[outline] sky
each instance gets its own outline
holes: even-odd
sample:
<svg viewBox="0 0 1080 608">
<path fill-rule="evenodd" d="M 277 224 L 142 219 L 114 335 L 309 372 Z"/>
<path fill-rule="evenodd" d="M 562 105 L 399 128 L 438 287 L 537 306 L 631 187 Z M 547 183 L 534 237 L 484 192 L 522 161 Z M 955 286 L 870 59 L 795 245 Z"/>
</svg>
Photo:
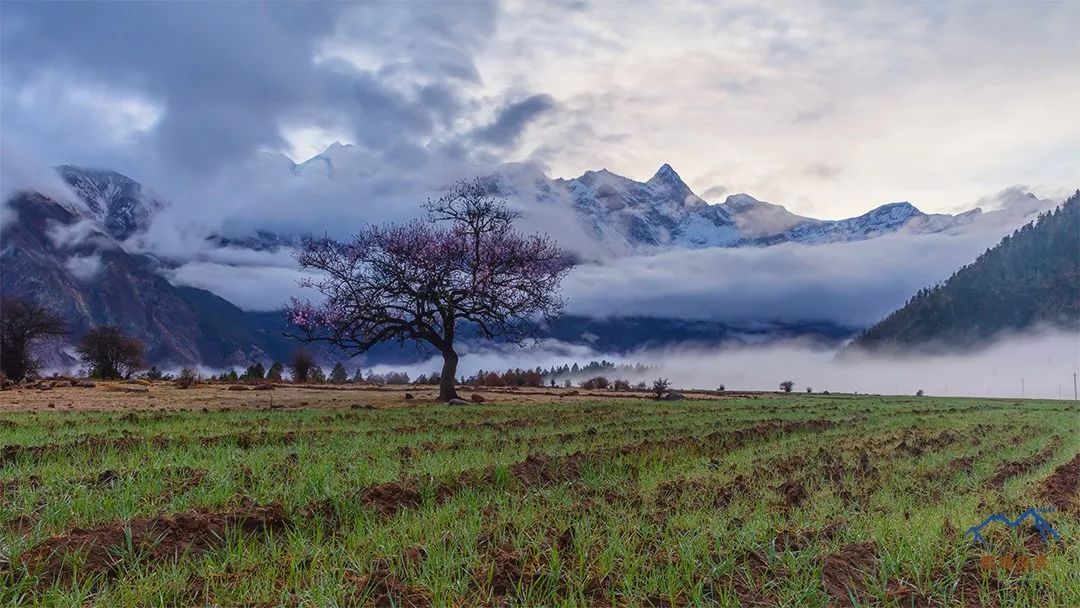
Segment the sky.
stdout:
<svg viewBox="0 0 1080 608">
<path fill-rule="evenodd" d="M 302 162 L 336 141 L 354 144 L 366 170 L 387 178 L 356 196 L 376 197 L 380 212 L 393 217 L 405 201 L 377 196 L 421 175 L 445 177 L 505 162 L 534 162 L 551 177 L 570 177 L 601 167 L 642 181 L 667 162 L 707 201 L 719 202 L 730 193 L 746 192 L 799 213 L 827 219 L 854 216 L 885 202 L 907 200 L 932 213 L 972 208 L 983 197 L 1020 184 L 1043 196 L 1058 197 L 1074 188 L 1080 160 L 1080 2 L 720 2 L 565 2 L 256 3 L 4 3 L 0 11 L 0 141 L 5 149 L 4 180 L 14 180 L 14 166 L 86 165 L 120 170 L 179 201 L 187 214 L 241 215 L 265 211 L 283 216 L 343 193 L 292 193 L 292 201 L 255 188 L 237 188 L 238 169 L 280 153 Z"/>
</svg>

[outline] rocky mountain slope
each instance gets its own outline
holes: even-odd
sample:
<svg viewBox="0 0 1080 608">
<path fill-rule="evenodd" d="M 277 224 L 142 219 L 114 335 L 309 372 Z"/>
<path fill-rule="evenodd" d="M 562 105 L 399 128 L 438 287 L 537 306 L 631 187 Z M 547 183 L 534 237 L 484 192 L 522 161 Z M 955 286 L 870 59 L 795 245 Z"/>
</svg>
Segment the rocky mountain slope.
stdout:
<svg viewBox="0 0 1080 608">
<path fill-rule="evenodd" d="M 252 359 L 283 358 L 293 347 L 281 335 L 278 315 L 267 318 L 245 312 L 208 291 L 171 285 L 161 274 L 160 262 L 149 256 L 128 253 L 120 239 L 144 230 L 150 217 L 163 204 L 125 176 L 106 172 L 84 172 L 67 166 L 59 169 L 79 196 L 79 200 L 62 202 L 34 193 L 23 193 L 6 202 L 4 214 L 12 214 L 0 233 L 0 289 L 6 295 L 30 297 L 54 307 L 64 318 L 74 340 L 92 326 L 115 324 L 145 343 L 150 362 L 178 365 L 200 363 L 211 365 L 240 364 Z M 49 366 L 64 367 L 74 363 L 64 351 L 45 353 Z"/>
<path fill-rule="evenodd" d="M 958 348 L 974 346 L 1003 332 L 1028 329 L 1043 324 L 1062 327 L 1080 335 L 1080 190 L 1059 208 L 1042 216 L 1008 236 L 969 265 L 960 269 L 942 284 L 919 291 L 902 307 L 858 336 L 851 345 L 852 350 L 905 350 L 913 348 Z"/>
</svg>

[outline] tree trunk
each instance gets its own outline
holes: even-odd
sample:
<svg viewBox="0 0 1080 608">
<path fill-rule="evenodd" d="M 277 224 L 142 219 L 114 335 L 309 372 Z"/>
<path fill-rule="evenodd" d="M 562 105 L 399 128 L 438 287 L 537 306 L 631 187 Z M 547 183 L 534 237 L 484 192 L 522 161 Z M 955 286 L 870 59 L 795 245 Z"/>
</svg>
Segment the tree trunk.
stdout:
<svg viewBox="0 0 1080 608">
<path fill-rule="evenodd" d="M 456 392 L 456 372 L 459 358 L 456 352 L 452 348 L 442 353 L 444 361 L 440 378 L 440 389 L 438 401 L 443 402 L 459 398 Z"/>
</svg>

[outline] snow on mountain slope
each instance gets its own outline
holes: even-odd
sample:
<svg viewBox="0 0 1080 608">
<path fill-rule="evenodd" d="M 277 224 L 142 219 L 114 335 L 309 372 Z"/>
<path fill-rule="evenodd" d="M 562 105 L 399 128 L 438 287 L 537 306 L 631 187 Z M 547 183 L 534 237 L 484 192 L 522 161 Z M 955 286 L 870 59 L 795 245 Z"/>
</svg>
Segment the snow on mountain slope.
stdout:
<svg viewBox="0 0 1080 608">
<path fill-rule="evenodd" d="M 166 202 L 158 195 L 138 182 L 126 176 L 112 171 L 82 168 L 69 165 L 56 167 L 59 174 L 85 204 L 78 214 L 93 222 L 115 239 L 123 240 L 147 228 L 152 217 L 167 206 Z"/>
<path fill-rule="evenodd" d="M 493 194 L 506 198 L 523 212 L 526 229 L 555 233 L 563 243 L 587 257 L 613 257 L 684 248 L 768 246 L 784 242 L 822 244 L 870 239 L 896 232 L 915 234 L 943 233 L 952 234 L 979 227 L 1011 229 L 1052 204 L 1016 188 L 982 200 L 991 210 L 974 209 L 957 215 L 924 213 L 908 202 L 887 203 L 857 217 L 839 220 L 819 220 L 792 213 L 781 205 L 761 201 L 747 194 L 730 195 L 721 204 L 710 204 L 695 194 L 670 165 L 664 164 L 644 183 L 602 169 L 569 179 L 550 179 L 533 163 L 514 163 L 497 166 L 483 175 Z M 82 201 L 74 211 L 120 242 L 146 229 L 152 218 L 168 205 L 163 198 L 134 180 L 112 171 L 63 166 L 56 170 Z M 380 179 L 377 159 L 361 147 L 336 142 L 319 155 L 298 164 L 282 154 L 265 153 L 253 161 L 258 169 L 247 176 L 271 188 L 278 183 L 299 195 L 336 183 L 349 192 L 351 184 Z M 295 244 L 300 234 L 257 225 L 243 232 L 206 234 L 209 242 L 248 249 L 274 250 Z"/>
<path fill-rule="evenodd" d="M 728 246 L 738 240 L 739 232 L 732 219 L 722 207 L 710 205 L 694 194 L 671 167 L 665 164 L 644 184 L 605 170 L 587 172 L 578 178 L 554 180 L 554 187 L 565 189 L 569 194 L 575 210 L 600 241 L 614 240 L 623 242 L 632 250 L 663 249 L 673 247 L 694 247 Z"/>
</svg>

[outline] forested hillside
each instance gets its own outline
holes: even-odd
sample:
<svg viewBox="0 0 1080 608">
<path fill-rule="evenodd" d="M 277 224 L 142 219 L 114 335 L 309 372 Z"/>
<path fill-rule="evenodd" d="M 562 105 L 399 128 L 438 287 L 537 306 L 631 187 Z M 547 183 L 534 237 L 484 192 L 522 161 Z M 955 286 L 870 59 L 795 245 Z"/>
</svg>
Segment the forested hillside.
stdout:
<svg viewBox="0 0 1080 608">
<path fill-rule="evenodd" d="M 918 346 L 973 346 L 1003 331 L 1029 328 L 1042 323 L 1058 326 L 1080 332 L 1080 190 L 1055 210 L 1042 215 L 1034 222 L 1021 228 L 984 253 L 970 265 L 963 267 L 942 284 L 920 290 L 901 308 L 867 330 L 852 343 L 853 347 L 867 349 L 901 349 Z"/>
</svg>

